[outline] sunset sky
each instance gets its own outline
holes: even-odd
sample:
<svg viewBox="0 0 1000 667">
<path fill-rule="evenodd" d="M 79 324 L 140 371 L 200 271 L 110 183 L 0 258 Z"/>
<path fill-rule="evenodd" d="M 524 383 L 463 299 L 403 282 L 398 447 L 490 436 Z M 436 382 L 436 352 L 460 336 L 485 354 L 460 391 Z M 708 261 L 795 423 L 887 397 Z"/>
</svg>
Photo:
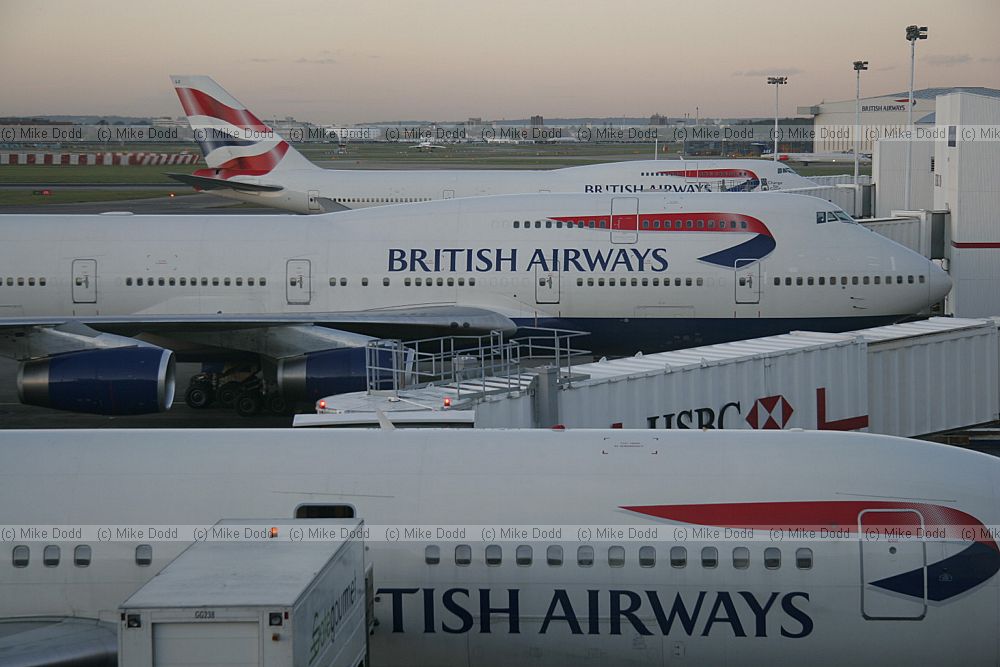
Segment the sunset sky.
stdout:
<svg viewBox="0 0 1000 667">
<path fill-rule="evenodd" d="M 168 74 L 208 74 L 261 116 L 335 123 L 405 119 L 460 120 L 474 115 L 489 119 L 572 116 L 694 115 L 696 105 L 702 117 L 773 115 L 773 89 L 765 84 L 767 74 L 787 74 L 791 82 L 781 90 L 781 113 L 794 114 L 796 106 L 854 98 L 853 59 L 869 59 L 872 68 L 862 76 L 863 96 L 904 91 L 908 86 L 909 46 L 903 37 L 906 24 L 928 25 L 931 38 L 917 44 L 916 88 L 958 85 L 1000 87 L 1000 1 L 980 0 L 950 3 L 919 0 L 796 2 L 779 0 L 687 2 L 665 0 L 456 2 L 366 2 L 323 0 L 282 3 L 241 0 L 138 2 L 134 0 L 0 0 L 0 115 L 86 114 L 181 115 Z"/>
</svg>

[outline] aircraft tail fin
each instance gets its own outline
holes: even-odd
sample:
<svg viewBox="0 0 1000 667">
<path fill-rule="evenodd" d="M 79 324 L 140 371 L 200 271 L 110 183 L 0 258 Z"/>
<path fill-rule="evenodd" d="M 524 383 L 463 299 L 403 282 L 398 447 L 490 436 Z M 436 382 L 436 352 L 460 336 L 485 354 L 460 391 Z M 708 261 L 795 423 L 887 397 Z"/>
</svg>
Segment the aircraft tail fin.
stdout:
<svg viewBox="0 0 1000 667">
<path fill-rule="evenodd" d="M 213 176 L 217 178 L 229 179 L 234 176 L 257 176 L 293 169 L 319 169 L 210 77 L 201 75 L 191 76 L 171 75 L 171 81 Z"/>
</svg>

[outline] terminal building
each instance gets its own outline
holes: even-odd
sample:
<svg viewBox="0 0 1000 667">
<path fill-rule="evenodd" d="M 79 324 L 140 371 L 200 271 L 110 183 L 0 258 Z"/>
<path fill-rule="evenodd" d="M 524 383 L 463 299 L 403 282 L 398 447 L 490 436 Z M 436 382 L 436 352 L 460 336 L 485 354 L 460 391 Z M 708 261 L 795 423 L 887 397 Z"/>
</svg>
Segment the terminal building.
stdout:
<svg viewBox="0 0 1000 667">
<path fill-rule="evenodd" d="M 855 123 L 856 99 L 823 103 L 796 108 L 799 115 L 812 115 L 815 134 L 813 152 L 854 151 L 853 137 L 848 131 Z M 908 120 L 907 100 L 908 91 L 897 93 L 861 98 L 861 127 L 883 129 L 905 126 Z M 981 87 L 938 87 L 914 90 L 913 122 L 927 122 L 935 110 L 936 100 L 939 96 L 961 92 L 1000 98 L 1000 90 Z M 860 153 L 872 153 L 874 132 L 862 134 Z M 836 132 L 842 126 L 847 132 Z"/>
</svg>

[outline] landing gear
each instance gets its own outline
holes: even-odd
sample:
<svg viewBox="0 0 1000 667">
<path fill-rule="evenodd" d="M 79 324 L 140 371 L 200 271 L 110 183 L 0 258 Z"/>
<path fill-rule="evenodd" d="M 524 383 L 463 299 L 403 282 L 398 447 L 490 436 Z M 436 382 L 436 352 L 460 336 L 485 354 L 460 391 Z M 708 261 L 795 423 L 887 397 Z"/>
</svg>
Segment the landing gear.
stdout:
<svg viewBox="0 0 1000 667">
<path fill-rule="evenodd" d="M 225 408 L 231 408 L 235 407 L 237 398 L 241 391 L 241 383 L 233 380 L 222 383 L 219 387 L 217 393 L 218 400 L 221 406 Z"/>
<path fill-rule="evenodd" d="M 238 415 L 245 417 L 253 416 L 260 413 L 263 407 L 264 402 L 263 397 L 258 390 L 254 389 L 240 391 L 235 400 L 235 409 Z"/>
<path fill-rule="evenodd" d="M 211 380 L 207 374 L 200 374 L 193 377 L 185 394 L 185 403 L 193 409 L 202 409 L 210 406 L 215 398 Z"/>
<path fill-rule="evenodd" d="M 213 405 L 234 410 L 239 416 L 249 417 L 265 412 L 281 415 L 290 413 L 288 404 L 273 381 L 265 380 L 260 369 L 243 366 L 215 370 L 218 372 L 204 372 L 193 376 L 185 394 L 185 403 L 193 409 L 203 409 Z"/>
</svg>

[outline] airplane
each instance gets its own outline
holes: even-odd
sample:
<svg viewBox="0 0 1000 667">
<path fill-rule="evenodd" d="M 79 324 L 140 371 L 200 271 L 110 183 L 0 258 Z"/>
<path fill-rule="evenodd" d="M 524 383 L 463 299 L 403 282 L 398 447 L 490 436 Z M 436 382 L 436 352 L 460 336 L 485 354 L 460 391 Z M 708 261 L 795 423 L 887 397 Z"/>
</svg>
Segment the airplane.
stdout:
<svg viewBox="0 0 1000 667">
<path fill-rule="evenodd" d="M 792 153 L 778 153 L 778 160 L 783 162 L 792 161 L 800 163 L 807 167 L 810 163 L 829 164 L 853 164 L 854 160 L 854 156 L 853 152 L 847 151 L 843 152 Z M 863 164 L 871 163 L 871 154 L 865 153 L 859 153 L 859 162 Z M 773 152 L 767 152 L 762 155 L 762 159 L 773 158 Z"/>
<path fill-rule="evenodd" d="M 445 145 L 434 144 L 428 140 L 426 141 L 422 141 L 414 145 L 408 147 L 414 149 L 427 150 L 445 148 Z"/>
<path fill-rule="evenodd" d="M 996 665 L 1000 657 L 998 641 L 1000 461 L 985 454 L 918 440 L 826 431 L 420 430 L 291 431 L 285 430 L 114 430 L 6 431 L 0 454 L 0 587 L 0 664 L 46 664 L 73 654 L 82 664 L 114 664 L 115 630 L 122 628 L 118 606 L 190 544 L 196 526 L 211 526 L 221 519 L 268 519 L 293 518 L 317 520 L 359 516 L 367 525 L 366 564 L 372 564 L 372 595 L 358 595 L 353 604 L 372 603 L 375 625 L 370 644 L 372 665 L 774 665 Z"/>
<path fill-rule="evenodd" d="M 0 354 L 22 360 L 17 382 L 22 403 L 108 415 L 167 410 L 173 395 L 171 359 L 236 358 L 258 364 L 254 384 L 243 387 L 237 411 L 251 415 L 274 398 L 276 411 L 290 400 L 312 402 L 326 395 L 366 389 L 365 354 L 372 337 L 413 339 L 432 336 L 514 331 L 516 327 L 548 327 L 589 332 L 586 346 L 596 354 L 634 354 L 783 333 L 793 329 L 842 331 L 886 324 L 922 311 L 943 298 L 952 285 L 946 273 L 924 257 L 860 226 L 838 207 L 816 197 L 781 193 L 683 195 L 532 194 L 443 200 L 310 216 L 264 216 L 3 215 L 0 224 Z M 207 393 L 191 397 L 192 384 L 184 393 L 192 408 L 206 405 Z"/>
<path fill-rule="evenodd" d="M 208 165 L 192 174 L 167 174 L 197 189 L 244 202 L 301 213 L 319 213 L 390 204 L 483 195 L 544 192 L 625 193 L 652 192 L 700 192 L 776 190 L 806 191 L 819 189 L 816 183 L 800 176 L 789 167 L 762 160 L 717 160 L 691 161 L 645 160 L 581 166 L 550 170 L 332 170 L 317 167 L 208 76 L 175 76 L 170 77 Z"/>
</svg>

